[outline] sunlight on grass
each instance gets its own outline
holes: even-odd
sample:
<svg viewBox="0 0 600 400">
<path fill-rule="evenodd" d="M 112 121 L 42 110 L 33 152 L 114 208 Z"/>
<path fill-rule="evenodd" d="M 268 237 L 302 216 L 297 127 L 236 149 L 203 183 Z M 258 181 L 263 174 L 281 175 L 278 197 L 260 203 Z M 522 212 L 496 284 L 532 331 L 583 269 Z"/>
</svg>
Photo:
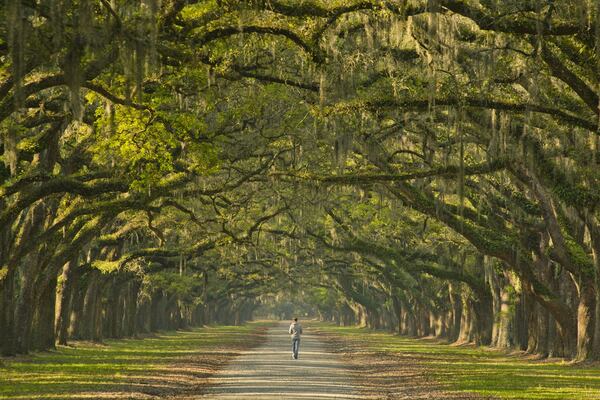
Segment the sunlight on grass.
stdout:
<svg viewBox="0 0 600 400">
<path fill-rule="evenodd" d="M 531 361 L 484 348 L 453 346 L 436 343 L 432 341 L 407 338 L 361 328 L 349 327 L 339 327 L 322 324 L 319 328 L 339 335 L 353 341 L 359 341 L 370 351 L 396 353 L 418 359 L 436 380 L 453 390 L 495 396 L 501 399 L 585 400 L 600 399 L 600 368 L 575 366 L 562 362 Z"/>
<path fill-rule="evenodd" d="M 216 352 L 223 353 L 225 349 L 239 347 L 250 340 L 265 323 L 254 323 L 239 327 L 226 326 L 197 328 L 187 331 L 170 332 L 143 339 L 106 340 L 102 345 L 81 342 L 74 347 L 60 347 L 56 351 L 37 353 L 30 356 L 3 360 L 4 364 L 0 364 L 0 399 L 15 398 L 82 398 L 92 393 L 109 393 L 118 391 L 135 392 L 135 385 L 143 387 L 147 380 L 162 376 L 179 374 L 184 377 L 189 372 L 177 367 L 177 362 L 195 355 L 205 355 Z M 158 382 L 152 382 L 153 387 L 157 387 Z"/>
</svg>

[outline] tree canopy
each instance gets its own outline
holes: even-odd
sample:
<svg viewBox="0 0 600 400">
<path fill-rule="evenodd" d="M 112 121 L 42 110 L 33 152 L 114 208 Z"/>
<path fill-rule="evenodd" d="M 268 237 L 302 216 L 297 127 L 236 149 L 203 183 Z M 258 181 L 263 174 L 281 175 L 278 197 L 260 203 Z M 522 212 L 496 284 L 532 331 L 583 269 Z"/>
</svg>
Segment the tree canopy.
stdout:
<svg viewBox="0 0 600 400">
<path fill-rule="evenodd" d="M 262 305 L 277 313 L 291 313 L 290 302 L 340 322 L 395 328 L 406 334 L 439 336 L 586 360 L 600 355 L 600 222 L 599 218 L 600 8 L 592 1 L 402 0 L 327 1 L 323 0 L 9 0 L 0 10 L 0 263 L 0 329 L 4 354 L 20 353 L 76 338 L 100 339 L 213 321 L 241 323 Z"/>
</svg>

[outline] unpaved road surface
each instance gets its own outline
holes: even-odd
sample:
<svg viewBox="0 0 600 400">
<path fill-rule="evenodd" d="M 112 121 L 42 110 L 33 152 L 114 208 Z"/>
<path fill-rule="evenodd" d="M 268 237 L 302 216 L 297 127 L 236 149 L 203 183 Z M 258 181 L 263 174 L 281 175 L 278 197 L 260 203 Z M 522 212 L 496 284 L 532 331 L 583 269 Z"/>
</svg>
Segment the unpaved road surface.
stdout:
<svg viewBox="0 0 600 400">
<path fill-rule="evenodd" d="M 317 335 L 311 334 L 310 328 L 305 326 L 301 342 L 299 360 L 291 359 L 291 341 L 287 331 L 289 323 L 280 323 L 268 331 L 266 341 L 258 347 L 245 351 L 211 379 L 210 386 L 203 398 L 219 400 L 232 399 L 251 399 L 255 400 L 274 399 L 296 400 L 301 399 L 361 399 L 370 398 L 360 393 L 359 386 L 355 378 L 356 371 L 343 355 L 331 353 Z"/>
</svg>

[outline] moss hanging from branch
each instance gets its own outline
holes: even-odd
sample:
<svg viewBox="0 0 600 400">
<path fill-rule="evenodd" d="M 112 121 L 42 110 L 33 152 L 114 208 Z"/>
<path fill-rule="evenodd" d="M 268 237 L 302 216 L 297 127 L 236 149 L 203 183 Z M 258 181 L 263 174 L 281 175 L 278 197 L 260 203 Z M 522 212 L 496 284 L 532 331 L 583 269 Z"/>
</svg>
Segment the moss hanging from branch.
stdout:
<svg viewBox="0 0 600 400">
<path fill-rule="evenodd" d="M 18 130 L 13 118 L 10 118 L 7 124 L 7 126 L 4 132 L 3 142 L 4 146 L 4 155 L 3 157 L 5 166 L 9 169 L 11 176 L 15 176 L 17 172 L 18 159 L 17 140 L 17 136 Z"/>
<path fill-rule="evenodd" d="M 80 93 L 82 79 L 81 60 L 82 54 L 81 40 L 75 40 L 65 58 L 63 62 L 63 70 L 69 91 L 70 105 L 73 119 L 81 121 L 82 117 L 82 110 L 83 108 Z"/>
<path fill-rule="evenodd" d="M 145 49 L 144 44 L 140 41 L 135 41 L 135 51 L 134 55 L 135 63 L 134 75 L 135 87 L 135 92 L 138 104 L 141 103 L 143 99 L 143 83 L 144 75 Z"/>
<path fill-rule="evenodd" d="M 6 11 L 8 28 L 8 46 L 10 53 L 12 65 L 12 72 L 14 80 L 14 87 L 15 109 L 22 107 L 23 99 L 21 87 L 23 82 L 23 78 L 25 58 L 25 47 L 26 42 L 25 31 L 24 11 L 21 1 L 17 1 L 7 0 L 7 9 Z"/>
<path fill-rule="evenodd" d="M 65 26 L 63 22 L 65 11 L 61 0 L 51 0 L 49 5 L 50 15 L 50 19 L 52 35 L 52 44 L 55 49 L 59 49 L 62 47 L 64 38 L 64 30 Z"/>
<path fill-rule="evenodd" d="M 79 34 L 83 39 L 87 45 L 95 40 L 97 33 L 94 28 L 94 15 L 93 17 L 94 7 L 92 0 L 80 0 L 79 8 L 76 14 L 77 24 Z"/>
<path fill-rule="evenodd" d="M 435 107 L 435 100 L 437 88 L 437 69 L 434 51 L 434 44 L 438 41 L 439 21 L 439 4 L 438 0 L 428 0 L 428 4 L 427 7 L 429 12 L 428 17 L 427 32 L 429 49 L 427 52 L 427 61 L 429 77 L 428 78 L 429 87 L 428 94 L 428 105 L 429 117 L 433 122 L 433 110 Z"/>
<path fill-rule="evenodd" d="M 158 54 L 156 50 L 158 41 L 158 21 L 161 4 L 161 0 L 143 0 L 143 7 L 145 7 L 146 19 L 146 39 L 148 43 L 145 53 L 146 61 L 146 71 L 151 71 L 157 68 L 159 64 L 158 58 Z"/>
<path fill-rule="evenodd" d="M 465 152 L 464 131 L 462 125 L 462 110 L 458 110 L 457 114 L 457 118 L 455 122 L 455 127 L 459 140 L 459 161 L 458 190 L 460 206 L 460 212 L 461 217 L 464 209 L 465 185 Z"/>
<path fill-rule="evenodd" d="M 492 160 L 496 158 L 500 153 L 501 141 L 498 126 L 497 119 L 497 110 L 493 108 L 490 112 L 490 140 L 488 146 L 487 153 L 488 159 Z"/>
<path fill-rule="evenodd" d="M 319 103 L 321 107 L 323 107 L 325 103 L 326 99 L 326 73 L 322 67 L 319 73 Z"/>
<path fill-rule="evenodd" d="M 600 78 L 600 2 L 596 1 L 595 20 L 595 39 L 596 61 L 596 76 Z M 597 161 L 598 153 L 600 150 L 600 80 L 599 78 L 596 87 L 596 92 L 598 96 L 598 125 L 597 131 L 595 137 L 592 138 L 593 142 L 592 148 L 593 150 L 593 159 L 594 165 L 597 165 L 598 159 Z M 588 13 L 590 20 L 593 15 L 593 8 L 590 3 L 588 6 Z"/>
<path fill-rule="evenodd" d="M 352 132 L 347 129 L 343 129 L 341 132 L 337 132 L 334 145 L 336 162 L 339 171 L 343 172 L 346 164 L 347 158 L 351 150 L 353 139 Z"/>
</svg>

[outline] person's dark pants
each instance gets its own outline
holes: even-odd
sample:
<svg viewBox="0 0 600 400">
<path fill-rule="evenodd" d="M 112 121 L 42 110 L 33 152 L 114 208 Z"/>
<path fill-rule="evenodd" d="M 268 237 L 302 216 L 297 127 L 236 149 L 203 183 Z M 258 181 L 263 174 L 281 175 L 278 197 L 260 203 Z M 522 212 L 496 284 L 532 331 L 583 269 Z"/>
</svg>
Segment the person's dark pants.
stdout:
<svg viewBox="0 0 600 400">
<path fill-rule="evenodd" d="M 292 350 L 293 356 L 296 360 L 298 357 L 299 348 L 300 342 L 300 338 L 295 338 L 293 339 L 292 340 Z"/>
</svg>

